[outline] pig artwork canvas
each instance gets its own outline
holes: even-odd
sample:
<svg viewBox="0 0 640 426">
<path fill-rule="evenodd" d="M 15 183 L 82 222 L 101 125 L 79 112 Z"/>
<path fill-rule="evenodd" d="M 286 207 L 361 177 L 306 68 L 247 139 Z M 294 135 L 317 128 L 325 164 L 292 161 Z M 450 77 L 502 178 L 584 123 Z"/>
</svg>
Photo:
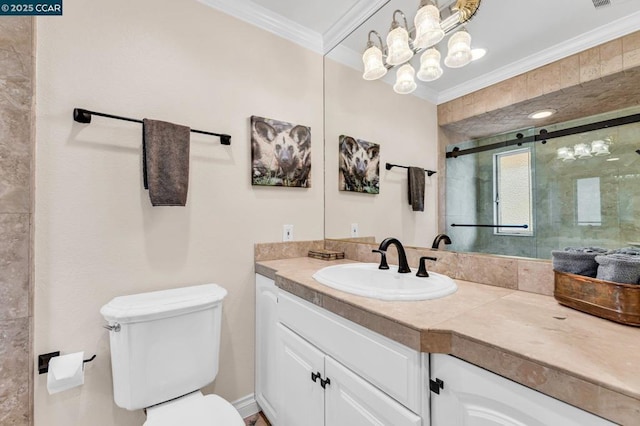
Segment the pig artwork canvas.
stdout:
<svg viewBox="0 0 640 426">
<path fill-rule="evenodd" d="M 339 138 L 339 189 L 343 191 L 349 191 L 372 194 L 379 194 L 379 171 L 380 145 L 354 138 L 349 136 L 341 135 Z"/>
<path fill-rule="evenodd" d="M 311 184 L 311 133 L 309 127 L 261 117 L 251 116 L 251 136 L 252 168 L 251 173 L 252 185 L 280 186 L 309 188 Z"/>
</svg>

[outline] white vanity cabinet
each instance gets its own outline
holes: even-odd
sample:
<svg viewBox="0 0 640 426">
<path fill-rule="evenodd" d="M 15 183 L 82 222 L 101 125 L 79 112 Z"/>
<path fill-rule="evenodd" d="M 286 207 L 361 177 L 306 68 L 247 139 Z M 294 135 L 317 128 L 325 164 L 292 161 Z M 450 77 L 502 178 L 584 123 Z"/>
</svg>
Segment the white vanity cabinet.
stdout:
<svg viewBox="0 0 640 426">
<path fill-rule="evenodd" d="M 449 355 L 421 353 L 276 287 L 273 280 L 256 274 L 256 400 L 273 426 L 366 426 L 370 425 L 403 426 L 605 426 L 613 423 Z"/>
<path fill-rule="evenodd" d="M 382 425 L 405 426 L 428 426 L 422 420 L 426 409 L 428 420 L 428 377 L 423 375 L 423 358 L 420 353 L 286 292 L 277 290 L 270 279 L 256 274 L 256 399 L 273 426 L 337 426 Z"/>
<path fill-rule="evenodd" d="M 282 372 L 280 400 L 283 404 L 279 413 L 277 426 L 369 426 L 382 425 L 405 426 L 422 426 L 421 418 L 355 374 L 335 360 L 321 351 L 280 323 L 281 360 L 280 367 Z"/>
<path fill-rule="evenodd" d="M 430 354 L 431 377 L 437 390 L 431 394 L 431 426 L 543 426 L 556 425 L 569 426 L 599 426 L 615 424 L 570 405 L 449 355 Z M 438 380 L 442 383 L 442 387 L 438 386 Z"/>
<path fill-rule="evenodd" d="M 277 401 L 279 374 L 276 360 L 278 335 L 277 330 L 277 294 L 278 290 L 273 280 L 260 275 L 256 274 L 256 287 L 255 350 L 256 354 L 255 365 L 255 397 L 263 412 L 274 425 L 277 423 Z"/>
</svg>

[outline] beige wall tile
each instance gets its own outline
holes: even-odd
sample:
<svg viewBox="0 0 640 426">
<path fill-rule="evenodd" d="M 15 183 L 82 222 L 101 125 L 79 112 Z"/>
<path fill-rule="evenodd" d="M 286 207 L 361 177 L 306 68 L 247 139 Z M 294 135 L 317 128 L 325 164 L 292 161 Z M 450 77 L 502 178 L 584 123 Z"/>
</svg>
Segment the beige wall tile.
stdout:
<svg viewBox="0 0 640 426">
<path fill-rule="evenodd" d="M 0 320 L 28 317 L 29 313 L 29 214 L 0 214 L 0 234 L 2 238 L 0 242 Z"/>
<path fill-rule="evenodd" d="M 559 62 L 555 62 L 541 68 L 543 85 L 543 93 L 546 94 L 555 92 L 561 89 L 561 66 Z"/>
<path fill-rule="evenodd" d="M 614 40 L 599 46 L 600 54 L 600 58 L 601 76 L 605 76 L 617 73 L 623 70 L 622 38 Z"/>
<path fill-rule="evenodd" d="M 589 49 L 579 54 L 580 68 L 580 83 L 582 83 L 590 81 L 595 80 L 601 77 L 600 62 L 600 51 L 598 47 Z"/>
<path fill-rule="evenodd" d="M 472 254 L 458 253 L 458 272 L 455 278 L 485 284 L 513 289 L 517 289 L 518 271 L 517 260 L 512 258 Z"/>
<path fill-rule="evenodd" d="M 580 60 L 579 55 L 572 55 L 572 56 L 565 58 L 560 61 L 560 75 L 561 89 L 572 87 L 578 85 L 580 82 Z"/>
<path fill-rule="evenodd" d="M 324 248 L 324 240 L 316 240 L 314 241 L 301 241 L 293 242 L 271 243 L 258 243 L 254 245 L 254 257 L 256 261 L 303 257 L 309 256 L 308 255 L 309 250 L 320 250 Z"/>
<path fill-rule="evenodd" d="M 456 122 L 465 118 L 464 113 L 464 106 L 463 97 L 454 99 L 450 102 L 451 106 L 451 112 L 450 116 L 451 122 Z"/>
<path fill-rule="evenodd" d="M 554 276 L 551 263 L 547 261 L 522 260 L 518 260 L 518 290 L 552 296 L 554 289 Z"/>
<path fill-rule="evenodd" d="M 544 94 L 544 74 L 543 69 L 539 68 L 527 73 L 526 76 L 527 80 L 526 93 L 527 99 L 535 98 Z"/>
<path fill-rule="evenodd" d="M 502 108 L 512 104 L 513 100 L 514 88 L 517 77 L 503 81 L 486 89 L 486 110 L 489 111 Z"/>
<path fill-rule="evenodd" d="M 521 102 L 528 99 L 527 88 L 527 73 L 516 76 L 510 80 L 512 80 L 512 100 L 514 104 Z"/>
<path fill-rule="evenodd" d="M 622 38 L 623 60 L 623 67 L 625 70 L 639 66 L 640 66 L 640 31 L 633 33 L 628 35 Z"/>
<path fill-rule="evenodd" d="M 444 124 L 451 122 L 451 104 L 452 103 L 448 102 L 447 103 L 441 104 L 437 106 L 438 123 L 441 125 Z"/>
<path fill-rule="evenodd" d="M 29 392 L 30 362 L 29 323 L 29 318 L 21 318 L 14 320 L 0 320 L 0 425 L 15 426 L 29 426 L 30 415 Z"/>
<path fill-rule="evenodd" d="M 30 274 L 31 270 L 30 261 L 31 240 L 30 233 L 31 194 L 32 118 L 33 74 L 34 53 L 33 48 L 33 17 L 3 17 L 0 21 L 0 78 L 2 89 L 0 100 L 0 188 L 0 290 L 0 424 L 14 426 L 31 424 L 32 403 L 32 392 L 30 323 L 31 307 Z"/>
</svg>

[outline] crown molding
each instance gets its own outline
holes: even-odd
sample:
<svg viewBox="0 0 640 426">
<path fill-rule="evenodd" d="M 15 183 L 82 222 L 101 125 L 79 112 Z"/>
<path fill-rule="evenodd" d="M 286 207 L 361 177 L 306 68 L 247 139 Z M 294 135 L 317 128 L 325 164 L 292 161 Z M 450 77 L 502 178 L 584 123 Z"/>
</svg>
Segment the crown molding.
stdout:
<svg viewBox="0 0 640 426">
<path fill-rule="evenodd" d="M 568 40 L 564 43 L 549 48 L 512 63 L 479 77 L 441 92 L 437 98 L 437 104 L 441 104 L 500 82 L 551 63 L 637 31 L 640 30 L 640 11 L 639 11 L 578 36 Z"/>
<path fill-rule="evenodd" d="M 325 54 L 337 46 L 358 27 L 381 8 L 387 4 L 391 0 L 358 0 L 358 2 L 352 7 L 336 22 L 323 34 L 323 45 Z"/>
<path fill-rule="evenodd" d="M 199 2 L 267 31 L 293 42 L 301 46 L 309 49 L 317 53 L 324 54 L 322 35 L 307 28 L 297 23 L 271 11 L 253 2 L 239 2 L 236 0 L 198 0 Z"/>
</svg>

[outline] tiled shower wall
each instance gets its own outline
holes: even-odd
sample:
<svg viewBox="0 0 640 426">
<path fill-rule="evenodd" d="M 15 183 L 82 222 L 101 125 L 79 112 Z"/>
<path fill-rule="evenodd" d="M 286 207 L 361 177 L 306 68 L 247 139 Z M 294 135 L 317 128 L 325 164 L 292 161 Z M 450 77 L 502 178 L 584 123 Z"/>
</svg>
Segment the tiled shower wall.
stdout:
<svg viewBox="0 0 640 426">
<path fill-rule="evenodd" d="M 31 286 L 32 271 L 31 228 L 33 207 L 32 203 L 33 109 L 34 55 L 33 43 L 34 22 L 31 17 L 5 17 L 0 17 L 0 425 L 7 426 L 28 425 L 32 423 L 32 398 L 31 394 L 32 368 L 31 344 L 32 296 Z"/>
</svg>

